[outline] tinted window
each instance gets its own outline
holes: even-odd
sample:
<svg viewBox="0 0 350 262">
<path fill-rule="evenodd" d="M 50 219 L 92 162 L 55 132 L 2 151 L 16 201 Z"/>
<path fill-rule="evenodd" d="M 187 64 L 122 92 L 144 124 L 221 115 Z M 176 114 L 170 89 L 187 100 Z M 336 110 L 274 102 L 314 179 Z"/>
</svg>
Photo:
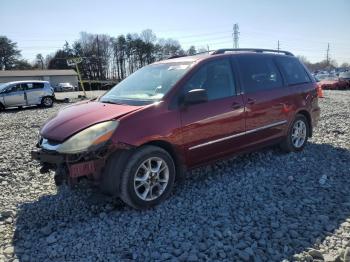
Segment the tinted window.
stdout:
<svg viewBox="0 0 350 262">
<path fill-rule="evenodd" d="M 186 84 L 183 91 L 187 92 L 194 89 L 205 89 L 208 94 L 208 100 L 218 99 L 235 95 L 235 86 L 232 72 L 231 67 L 229 60 L 219 60 L 215 61 L 209 62 L 201 67 L 191 78 Z"/>
<path fill-rule="evenodd" d="M 44 86 L 44 84 L 42 83 L 29 83 L 25 84 L 27 90 L 38 89 L 42 89 Z"/>
<path fill-rule="evenodd" d="M 8 91 L 8 92 L 12 92 L 23 91 L 24 89 L 23 90 L 23 85 L 19 84 L 15 85 L 11 87 L 10 88 Z"/>
<path fill-rule="evenodd" d="M 242 80 L 245 92 L 248 93 L 265 90 L 271 89 L 278 88 L 282 86 L 282 80 L 279 72 L 277 68 L 272 59 L 268 57 L 250 56 L 242 56 L 238 57 L 238 61 L 242 78 Z"/>
<path fill-rule="evenodd" d="M 301 63 L 295 58 L 285 57 L 279 57 L 277 58 L 278 64 L 286 77 L 287 83 L 289 85 L 305 83 L 310 82 L 310 79 Z"/>
</svg>

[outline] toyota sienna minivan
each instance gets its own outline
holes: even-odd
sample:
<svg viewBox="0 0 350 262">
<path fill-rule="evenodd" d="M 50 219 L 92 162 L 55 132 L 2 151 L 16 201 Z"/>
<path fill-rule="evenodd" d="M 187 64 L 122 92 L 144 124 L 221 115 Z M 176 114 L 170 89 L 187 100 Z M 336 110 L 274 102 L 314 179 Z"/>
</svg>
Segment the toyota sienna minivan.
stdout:
<svg viewBox="0 0 350 262">
<path fill-rule="evenodd" d="M 172 58 L 145 66 L 128 77 L 98 99 L 73 104 L 61 110 L 41 128 L 38 148 L 32 151 L 32 157 L 42 164 L 41 172 L 46 172 L 51 169 L 55 170 L 55 181 L 58 186 L 65 181 L 72 185 L 85 178 L 98 185 L 103 192 L 119 197 L 127 204 L 138 209 L 151 207 L 166 199 L 173 187 L 175 179 L 181 177 L 185 170 L 236 154 L 253 150 L 278 143 L 285 152 L 302 151 L 311 135 L 321 113 L 318 105 L 317 84 L 303 64 L 289 52 L 263 49 L 220 49 L 208 54 Z"/>
</svg>

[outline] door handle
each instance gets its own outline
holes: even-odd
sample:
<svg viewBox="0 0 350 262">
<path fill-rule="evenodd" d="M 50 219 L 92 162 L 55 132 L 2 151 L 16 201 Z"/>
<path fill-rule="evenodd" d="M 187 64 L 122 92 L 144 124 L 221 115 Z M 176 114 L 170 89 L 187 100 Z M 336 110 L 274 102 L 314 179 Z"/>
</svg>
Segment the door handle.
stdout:
<svg viewBox="0 0 350 262">
<path fill-rule="evenodd" d="M 247 104 L 250 105 L 251 105 L 255 104 L 256 100 L 251 98 L 248 98 L 247 100 Z"/>
<path fill-rule="evenodd" d="M 233 104 L 232 102 L 231 108 L 235 110 L 242 108 L 242 105 L 240 103 L 234 102 Z"/>
</svg>

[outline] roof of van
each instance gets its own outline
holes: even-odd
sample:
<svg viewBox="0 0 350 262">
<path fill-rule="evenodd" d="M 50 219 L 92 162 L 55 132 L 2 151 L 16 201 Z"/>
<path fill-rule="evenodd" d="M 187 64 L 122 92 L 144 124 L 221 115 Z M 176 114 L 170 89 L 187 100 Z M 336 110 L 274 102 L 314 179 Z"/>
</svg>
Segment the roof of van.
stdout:
<svg viewBox="0 0 350 262">
<path fill-rule="evenodd" d="M 276 50 L 268 49 L 257 49 L 247 48 L 243 48 L 241 49 L 220 49 L 218 50 L 201 53 L 189 56 L 186 55 L 182 56 L 175 56 L 168 58 L 168 59 L 157 62 L 154 64 L 167 63 L 189 63 L 198 61 L 218 56 L 228 56 L 246 54 L 263 55 L 286 56 L 290 57 L 294 57 L 295 56 L 291 53 L 287 51 Z"/>
</svg>

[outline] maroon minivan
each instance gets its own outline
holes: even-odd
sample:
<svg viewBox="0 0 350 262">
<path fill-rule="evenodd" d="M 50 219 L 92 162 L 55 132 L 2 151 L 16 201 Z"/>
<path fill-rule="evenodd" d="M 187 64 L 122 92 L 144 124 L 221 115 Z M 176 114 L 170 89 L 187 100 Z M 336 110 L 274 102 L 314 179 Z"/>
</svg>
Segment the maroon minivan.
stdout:
<svg viewBox="0 0 350 262">
<path fill-rule="evenodd" d="M 283 150 L 289 152 L 302 150 L 312 133 L 320 114 L 320 109 L 318 105 L 317 85 L 314 79 L 300 61 L 289 52 L 263 49 L 221 49 L 208 54 L 173 58 L 146 66 L 129 76 L 100 98 L 71 105 L 61 110 L 42 127 L 36 151 L 32 151 L 32 157 L 42 164 L 41 172 L 46 172 L 52 169 L 56 171 L 55 180 L 57 185 L 66 181 L 72 185 L 84 177 L 99 185 L 103 192 L 120 197 L 126 204 L 139 209 L 154 206 L 169 196 L 176 178 L 181 177 L 186 169 L 206 164 L 210 161 L 253 150 L 272 144 L 279 144 Z"/>
</svg>

